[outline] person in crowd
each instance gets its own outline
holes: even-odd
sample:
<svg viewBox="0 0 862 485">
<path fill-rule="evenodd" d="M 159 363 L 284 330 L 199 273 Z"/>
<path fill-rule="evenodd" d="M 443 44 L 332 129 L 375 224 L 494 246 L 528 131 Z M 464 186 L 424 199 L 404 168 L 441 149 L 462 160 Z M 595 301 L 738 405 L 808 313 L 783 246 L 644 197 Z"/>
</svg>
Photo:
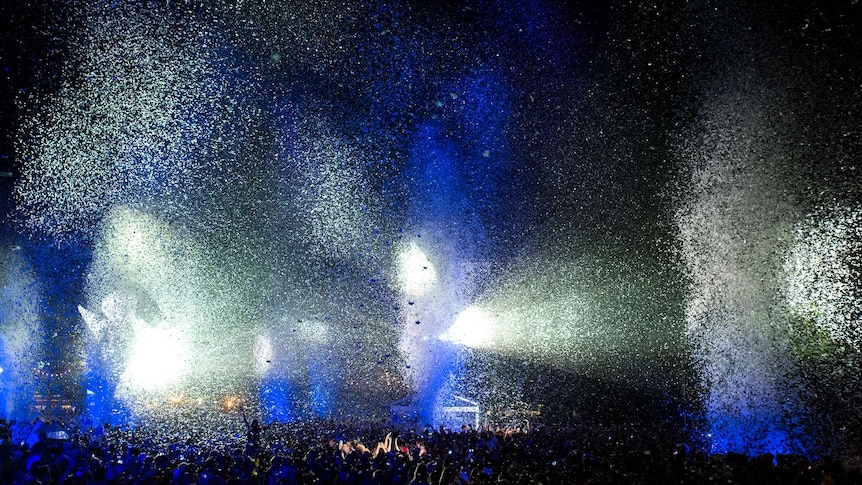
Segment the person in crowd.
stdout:
<svg viewBox="0 0 862 485">
<path fill-rule="evenodd" d="M 165 426 L 105 427 L 71 430 L 69 440 L 52 440 L 46 437 L 30 445 L 3 429 L 8 423 L 0 422 L 0 483 L 18 485 L 82 484 L 249 485 L 306 484 L 314 483 L 364 485 L 456 485 L 555 483 L 603 484 L 608 483 L 759 483 L 862 484 L 861 472 L 831 459 L 810 460 L 800 456 L 764 456 L 750 458 L 740 454 L 706 454 L 669 436 L 643 440 L 629 430 L 602 426 L 536 427 L 492 429 L 484 427 L 412 431 L 386 430 L 384 424 L 336 423 L 328 420 L 269 424 L 265 427 L 243 419 L 244 433 L 216 427 L 192 437 L 184 427 L 172 430 Z"/>
</svg>

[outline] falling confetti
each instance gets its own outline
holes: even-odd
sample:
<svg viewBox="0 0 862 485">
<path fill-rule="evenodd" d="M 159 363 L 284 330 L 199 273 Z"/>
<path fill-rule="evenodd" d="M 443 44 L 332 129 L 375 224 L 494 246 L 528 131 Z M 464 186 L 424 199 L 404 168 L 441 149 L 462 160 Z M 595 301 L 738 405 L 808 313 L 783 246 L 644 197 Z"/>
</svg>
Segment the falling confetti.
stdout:
<svg viewBox="0 0 862 485">
<path fill-rule="evenodd" d="M 693 445 L 708 452 L 850 454 L 862 448 L 858 407 L 860 351 L 860 86 L 850 5 L 813 15 L 801 7 L 622 5 L 588 7 L 560 2 L 483 2 L 437 8 L 409 3 L 240 1 L 234 2 L 69 0 L 53 6 L 7 6 L 13 19 L 0 61 L 11 148 L 0 151 L 3 228 L 0 237 L 0 389 L 6 417 L 29 418 L 33 394 L 57 393 L 83 417 L 123 424 L 139 420 L 172 421 L 182 412 L 219 417 L 242 411 L 268 422 L 340 417 L 386 418 L 394 403 L 408 403 L 420 421 L 441 422 L 453 400 L 481 407 L 493 423 L 509 423 L 528 415 L 567 424 L 584 416 L 672 423 Z"/>
</svg>

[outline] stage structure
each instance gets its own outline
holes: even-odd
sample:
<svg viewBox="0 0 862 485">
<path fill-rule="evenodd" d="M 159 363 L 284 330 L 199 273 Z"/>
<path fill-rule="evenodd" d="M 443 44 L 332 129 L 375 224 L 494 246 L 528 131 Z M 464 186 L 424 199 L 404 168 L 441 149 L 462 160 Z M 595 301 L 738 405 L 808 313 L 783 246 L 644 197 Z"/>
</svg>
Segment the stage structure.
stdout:
<svg viewBox="0 0 862 485">
<path fill-rule="evenodd" d="M 479 426 L 482 413 L 478 401 L 457 395 L 452 395 L 441 404 L 440 402 L 433 412 L 433 426 L 443 426 L 459 430 L 462 425 L 471 424 L 476 430 Z M 393 424 L 398 425 L 424 424 L 426 423 L 418 423 L 422 411 L 421 407 L 416 401 L 416 396 L 410 395 L 390 404 L 390 419 Z"/>
</svg>

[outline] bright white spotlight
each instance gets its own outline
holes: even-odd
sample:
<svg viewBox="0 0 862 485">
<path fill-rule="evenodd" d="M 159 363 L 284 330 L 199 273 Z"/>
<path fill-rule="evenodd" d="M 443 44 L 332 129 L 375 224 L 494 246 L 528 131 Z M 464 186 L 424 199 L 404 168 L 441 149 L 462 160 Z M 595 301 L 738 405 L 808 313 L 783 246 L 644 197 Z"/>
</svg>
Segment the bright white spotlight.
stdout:
<svg viewBox="0 0 862 485">
<path fill-rule="evenodd" d="M 440 339 L 469 347 L 479 348 L 480 347 L 490 347 L 493 343 L 493 331 L 494 321 L 483 311 L 473 306 L 462 311 L 456 318 L 454 323 L 445 333 L 440 336 Z"/>
<path fill-rule="evenodd" d="M 188 347 L 183 336 L 178 329 L 170 329 L 162 327 L 149 327 L 143 322 L 135 325 L 135 341 L 132 352 L 122 379 L 130 388 L 146 391 L 155 391 L 163 389 L 176 382 L 188 371 Z"/>
<path fill-rule="evenodd" d="M 425 254 L 415 242 L 411 242 L 409 247 L 399 255 L 398 259 L 399 267 L 399 278 L 403 291 L 409 295 L 420 295 L 424 294 L 431 289 L 436 280 L 436 271 Z"/>
</svg>

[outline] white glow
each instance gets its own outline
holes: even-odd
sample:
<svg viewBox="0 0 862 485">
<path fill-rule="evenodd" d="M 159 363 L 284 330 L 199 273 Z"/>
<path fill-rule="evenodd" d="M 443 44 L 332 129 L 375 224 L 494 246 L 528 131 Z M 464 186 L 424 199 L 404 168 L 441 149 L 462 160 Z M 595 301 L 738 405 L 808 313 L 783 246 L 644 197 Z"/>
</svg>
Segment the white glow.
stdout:
<svg viewBox="0 0 862 485">
<path fill-rule="evenodd" d="M 130 228 L 128 234 L 127 232 L 126 248 L 129 254 L 136 254 L 146 250 L 147 249 L 142 232 L 139 231 L 132 228 Z"/>
<path fill-rule="evenodd" d="M 188 347 L 183 336 L 178 329 L 170 329 L 162 327 L 149 327 L 143 322 L 139 322 L 135 327 L 136 338 L 132 353 L 123 376 L 123 380 L 130 388 L 147 391 L 161 390 L 178 381 L 188 371 Z"/>
<path fill-rule="evenodd" d="M 92 334 L 99 335 L 106 325 L 105 320 L 98 316 L 96 313 L 91 311 L 80 305 L 77 306 L 78 310 L 88 329 Z"/>
<path fill-rule="evenodd" d="M 265 335 L 259 335 L 256 340 L 254 348 L 255 364 L 255 369 L 259 376 L 265 374 L 270 367 L 273 356 L 273 348 L 269 338 Z"/>
<path fill-rule="evenodd" d="M 444 334 L 440 336 L 440 339 L 469 347 L 490 347 L 493 343 L 492 338 L 494 322 L 484 311 L 474 307 L 470 307 L 461 312 L 456 318 L 454 323 Z"/>
<path fill-rule="evenodd" d="M 113 322 L 121 322 L 128 312 L 128 308 L 116 293 L 111 293 L 101 301 L 101 309 L 103 315 Z"/>
<path fill-rule="evenodd" d="M 300 331 L 300 337 L 307 343 L 324 343 L 330 338 L 329 330 L 325 324 L 319 321 L 313 320 L 303 320 L 297 324 L 297 327 Z"/>
<path fill-rule="evenodd" d="M 429 291 L 433 286 L 436 280 L 436 271 L 425 254 L 418 246 L 415 242 L 411 242 L 409 247 L 399 255 L 399 278 L 403 291 L 409 295 L 422 295 Z"/>
<path fill-rule="evenodd" d="M 806 220 L 797 226 L 795 243 L 787 254 L 784 265 L 786 283 L 785 294 L 789 308 L 797 315 L 811 321 L 832 338 L 850 345 L 858 351 L 862 350 L 862 319 L 859 312 L 860 304 L 856 282 L 859 278 L 862 264 L 862 208 L 833 207 L 820 209 L 809 215 Z"/>
</svg>

